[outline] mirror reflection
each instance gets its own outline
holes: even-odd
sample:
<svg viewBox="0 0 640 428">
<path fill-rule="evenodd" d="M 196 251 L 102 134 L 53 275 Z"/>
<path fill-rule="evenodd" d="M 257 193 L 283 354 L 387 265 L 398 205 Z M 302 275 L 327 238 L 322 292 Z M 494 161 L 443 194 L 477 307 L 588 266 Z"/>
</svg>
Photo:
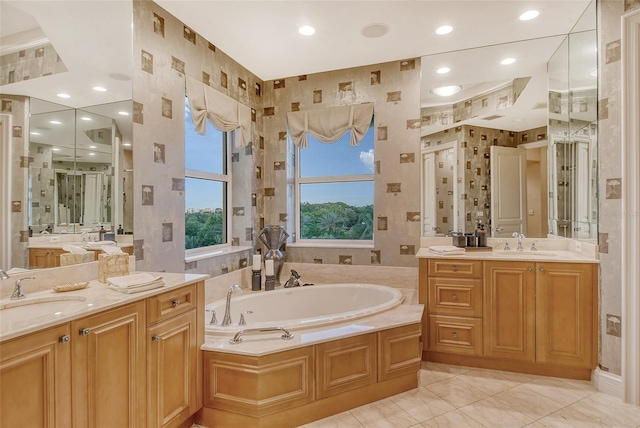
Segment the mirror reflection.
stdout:
<svg viewBox="0 0 640 428">
<path fill-rule="evenodd" d="M 580 239 L 591 239 L 597 237 L 597 101 L 595 8 L 592 4 L 570 35 L 550 37 L 422 57 L 421 124 L 423 236 L 445 236 L 457 231 L 472 233 L 480 223 L 495 237 L 510 237 L 513 232 L 523 233 L 528 237 L 545 237 L 549 234 Z"/>
<path fill-rule="evenodd" d="M 127 193 L 131 196 L 124 167 L 131 156 L 131 132 L 130 116 L 131 102 L 127 101 L 79 109 L 69 109 L 59 105 L 36 99 L 31 99 L 31 107 L 29 141 L 29 230 L 31 235 L 36 234 L 78 233 L 82 230 L 99 231 L 99 230 L 114 231 L 123 224 L 129 226 L 133 222 L 131 209 L 125 209 Z"/>
</svg>

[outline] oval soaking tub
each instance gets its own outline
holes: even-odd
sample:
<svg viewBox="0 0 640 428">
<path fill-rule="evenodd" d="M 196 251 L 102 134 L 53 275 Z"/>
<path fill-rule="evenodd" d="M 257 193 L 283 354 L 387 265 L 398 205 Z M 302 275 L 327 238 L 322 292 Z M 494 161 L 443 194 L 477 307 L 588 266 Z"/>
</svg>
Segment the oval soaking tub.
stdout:
<svg viewBox="0 0 640 428">
<path fill-rule="evenodd" d="M 246 291 L 242 294 L 233 294 L 231 300 L 231 312 L 232 324 L 225 327 L 220 326 L 224 316 L 226 301 L 225 297 L 205 306 L 205 329 L 207 334 L 217 335 L 222 334 L 234 334 L 240 329 L 272 327 L 282 327 L 295 330 L 331 324 L 368 316 L 394 308 L 402 303 L 404 295 L 398 290 L 387 286 L 368 284 L 325 284 L 258 292 Z M 239 327 L 240 315 L 245 312 L 246 325 Z M 209 324 L 212 317 L 211 311 L 215 311 L 218 324 Z"/>
</svg>

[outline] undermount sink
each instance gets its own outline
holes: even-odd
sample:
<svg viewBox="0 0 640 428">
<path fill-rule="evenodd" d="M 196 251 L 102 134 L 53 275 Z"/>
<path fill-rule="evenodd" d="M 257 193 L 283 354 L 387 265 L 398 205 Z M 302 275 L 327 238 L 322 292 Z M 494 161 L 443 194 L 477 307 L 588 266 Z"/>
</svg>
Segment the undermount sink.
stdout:
<svg viewBox="0 0 640 428">
<path fill-rule="evenodd" d="M 539 250 L 533 250 L 535 251 L 528 250 L 520 251 L 514 250 L 506 251 L 494 251 L 493 254 L 497 256 L 513 258 L 549 258 L 556 257 L 559 255 L 556 253 L 551 251 Z"/>
<path fill-rule="evenodd" d="M 6 300 L 0 302 L 0 322 L 9 324 L 18 323 L 26 321 L 32 322 L 37 319 L 53 317 L 60 317 L 77 313 L 88 307 L 86 296 L 65 295 L 63 296 L 54 296 L 30 298 L 28 297 L 21 300 Z"/>
</svg>

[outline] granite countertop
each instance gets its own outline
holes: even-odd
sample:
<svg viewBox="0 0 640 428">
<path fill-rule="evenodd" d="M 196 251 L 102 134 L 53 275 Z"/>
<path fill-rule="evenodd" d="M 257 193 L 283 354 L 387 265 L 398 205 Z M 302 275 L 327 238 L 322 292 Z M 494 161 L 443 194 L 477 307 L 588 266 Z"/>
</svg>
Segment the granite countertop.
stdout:
<svg viewBox="0 0 640 428">
<path fill-rule="evenodd" d="M 229 340 L 234 336 L 221 336 L 205 335 L 205 342 L 201 349 L 207 351 L 231 353 L 252 356 L 260 356 L 307 346 L 316 343 L 325 342 L 331 339 L 340 339 L 358 335 L 421 322 L 424 306 L 420 304 L 402 304 L 390 310 L 371 316 L 349 321 L 316 328 L 302 329 L 292 329 L 288 331 L 295 336 L 290 340 L 284 340 L 280 338 L 281 332 L 252 334 L 242 335 L 243 342 L 238 344 L 230 344 Z M 240 325 L 238 331 L 244 329 Z"/>
<path fill-rule="evenodd" d="M 97 280 L 91 280 L 85 289 L 59 293 L 49 289 L 29 293 L 29 282 L 23 282 L 23 288 L 27 297 L 20 300 L 5 299 L 0 301 L 0 341 L 10 339 L 102 311 L 157 295 L 188 284 L 207 279 L 209 275 L 170 273 L 152 273 L 163 277 L 165 285 L 160 288 L 132 294 L 126 294 L 108 289 L 106 284 L 101 283 Z M 34 275 L 38 275 L 38 271 L 34 271 Z M 17 304 L 20 308 L 12 308 Z"/>
</svg>

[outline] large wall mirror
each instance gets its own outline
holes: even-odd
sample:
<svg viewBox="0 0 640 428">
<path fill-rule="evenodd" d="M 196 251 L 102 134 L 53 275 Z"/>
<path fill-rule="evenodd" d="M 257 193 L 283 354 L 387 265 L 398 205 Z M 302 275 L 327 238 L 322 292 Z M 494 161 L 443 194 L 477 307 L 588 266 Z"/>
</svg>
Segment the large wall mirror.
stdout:
<svg viewBox="0 0 640 428">
<path fill-rule="evenodd" d="M 562 236 L 580 239 L 595 239 L 597 235 L 597 101 L 595 7 L 594 1 L 586 10 L 570 34 L 515 42 L 422 57 L 421 116 L 422 196 L 422 236 L 447 236 L 455 231 L 472 232 L 480 222 L 496 237 L 510 237 L 515 231 L 530 237 Z"/>
<path fill-rule="evenodd" d="M 13 138 L 6 143 L 12 145 L 12 159 L 21 159 L 19 167 L 2 169 L 3 182 L 12 182 L 11 208 L 6 218 L 12 218 L 7 233 L 14 237 L 8 252 L 3 248 L 1 264 L 6 269 L 11 267 L 28 268 L 28 247 L 47 234 L 78 234 L 83 228 L 115 230 L 121 225 L 124 232 L 133 233 L 132 132 L 132 2 L 88 2 L 66 1 L 47 2 L 3 0 L 0 4 L 2 19 L 1 56 L 3 71 L 0 82 L 3 99 L 3 114 L 11 116 L 12 124 L 21 128 L 20 139 Z"/>
</svg>

